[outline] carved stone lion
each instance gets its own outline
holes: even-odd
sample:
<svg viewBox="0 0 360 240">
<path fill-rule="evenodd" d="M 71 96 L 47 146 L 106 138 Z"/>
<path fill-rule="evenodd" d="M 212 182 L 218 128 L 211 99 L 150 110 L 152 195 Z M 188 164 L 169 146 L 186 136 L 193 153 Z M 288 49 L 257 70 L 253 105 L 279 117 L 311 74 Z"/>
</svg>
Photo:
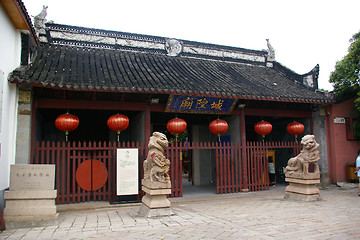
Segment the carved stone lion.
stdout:
<svg viewBox="0 0 360 240">
<path fill-rule="evenodd" d="M 320 152 L 316 149 L 318 149 L 319 145 L 316 141 L 314 135 L 307 135 L 302 138 L 301 143 L 303 145 L 303 149 L 301 150 L 300 154 L 293 158 L 289 159 L 287 167 L 285 168 L 285 172 L 286 176 L 292 176 L 296 175 L 297 177 L 301 177 L 309 175 L 309 165 L 313 165 L 314 169 L 312 173 L 310 174 L 319 174 L 320 170 L 319 169 L 318 160 L 320 160 Z"/>
<path fill-rule="evenodd" d="M 149 149 L 147 157 L 143 164 L 144 170 L 144 179 L 153 182 L 160 182 L 165 183 L 170 182 L 170 178 L 168 173 L 170 165 L 170 161 L 164 156 L 164 151 L 168 146 L 168 141 L 165 135 L 159 132 L 154 132 L 151 137 L 148 145 Z"/>
</svg>

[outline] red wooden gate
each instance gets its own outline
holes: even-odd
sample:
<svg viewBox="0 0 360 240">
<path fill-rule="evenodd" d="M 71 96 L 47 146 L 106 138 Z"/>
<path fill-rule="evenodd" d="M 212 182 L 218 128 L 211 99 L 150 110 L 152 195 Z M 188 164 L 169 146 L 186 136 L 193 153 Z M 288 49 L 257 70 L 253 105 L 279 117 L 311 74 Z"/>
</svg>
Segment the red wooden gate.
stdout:
<svg viewBox="0 0 360 240">
<path fill-rule="evenodd" d="M 198 142 L 188 142 L 186 143 L 175 143 L 171 144 L 167 151 L 171 153 L 168 157 L 175 168 L 171 169 L 171 176 L 173 187 L 173 196 L 182 196 L 182 175 L 181 169 L 180 152 L 184 150 L 216 150 L 216 184 L 217 194 L 222 194 L 239 192 L 244 191 L 252 191 L 269 190 L 269 181 L 268 158 L 267 153 L 269 149 L 293 149 L 293 156 L 297 155 L 300 151 L 301 145 L 295 142 L 247 142 L 245 149 L 238 143 Z M 246 158 L 242 158 L 244 150 Z M 175 182 L 172 181 L 176 178 Z"/>
<path fill-rule="evenodd" d="M 97 142 L 82 143 L 48 142 L 37 143 L 31 163 L 36 164 L 56 164 L 56 173 L 55 186 L 58 191 L 57 204 L 63 204 L 76 203 L 90 201 L 115 201 L 116 197 L 116 148 L 139 148 L 139 183 L 143 176 L 143 162 L 146 158 L 146 148 L 144 143 L 140 143 Z M 245 149 L 238 143 L 222 143 L 208 142 L 190 143 L 171 143 L 169 147 L 165 152 L 165 156 L 171 161 L 170 172 L 170 176 L 172 184 L 172 192 L 170 197 L 182 197 L 182 163 L 180 159 L 180 153 L 184 150 L 216 150 L 216 186 L 218 194 L 234 193 L 244 191 L 256 191 L 269 189 L 269 182 L 267 152 L 269 149 L 286 148 L 292 148 L 295 156 L 300 150 L 301 145 L 293 142 L 247 142 Z M 93 191 L 87 191 L 81 188 L 76 181 L 76 171 L 79 165 L 85 161 L 91 159 L 95 159 L 104 164 L 108 172 L 108 180 L 99 190 Z M 142 192 L 140 187 L 138 197 L 140 199 Z M 245 160 L 242 156 L 246 156 Z"/>
<path fill-rule="evenodd" d="M 116 152 L 117 148 L 139 148 L 139 184 L 143 176 L 143 162 L 146 158 L 145 147 L 144 143 L 137 143 L 99 142 L 86 142 L 82 143 L 68 142 L 45 142 L 37 142 L 35 148 L 34 156 L 31 163 L 36 164 L 56 164 L 56 173 L 55 186 L 58 192 L 58 196 L 56 200 L 56 204 L 65 204 L 92 201 L 115 201 L 116 197 Z M 81 188 L 76 181 L 76 171 L 81 163 L 94 158 L 104 164 L 108 172 L 108 179 L 104 186 L 95 191 L 88 191 Z M 177 197 L 182 196 L 182 184 L 181 167 L 179 157 L 179 147 L 175 146 L 167 149 L 166 153 L 167 157 L 175 160 L 171 162 L 170 171 L 172 183 L 172 193 L 170 197 Z M 138 196 L 139 200 L 142 195 L 141 187 L 140 186 Z"/>
<path fill-rule="evenodd" d="M 90 201 L 115 201 L 116 195 L 116 148 L 139 148 L 139 167 L 143 162 L 145 149 L 144 144 L 133 143 L 102 142 L 74 143 L 66 142 L 51 142 L 42 142 L 40 145 L 38 141 L 36 144 L 34 158 L 32 159 L 32 163 L 37 164 L 56 164 L 56 174 L 55 185 L 58 192 L 58 196 L 56 200 L 56 204 L 63 204 L 76 203 Z M 105 184 L 99 190 L 93 191 L 86 191 L 79 186 L 76 181 L 76 171 L 79 165 L 85 161 L 95 159 L 104 164 L 108 172 L 108 178 Z"/>
<path fill-rule="evenodd" d="M 169 172 L 170 172 L 171 185 L 172 189 L 171 197 L 182 197 L 183 192 L 182 191 L 182 164 L 180 158 L 180 153 L 182 150 L 179 143 L 171 143 L 167 149 L 165 151 L 164 155 L 165 155 L 167 159 L 169 159 L 171 164 Z"/>
</svg>

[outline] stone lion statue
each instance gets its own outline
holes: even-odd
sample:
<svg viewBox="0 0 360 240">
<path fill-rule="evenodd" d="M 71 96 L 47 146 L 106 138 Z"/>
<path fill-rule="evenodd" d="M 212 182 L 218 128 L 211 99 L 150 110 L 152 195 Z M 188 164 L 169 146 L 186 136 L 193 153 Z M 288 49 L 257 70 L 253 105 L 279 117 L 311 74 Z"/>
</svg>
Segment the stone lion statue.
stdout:
<svg viewBox="0 0 360 240">
<path fill-rule="evenodd" d="M 143 164 L 144 170 L 144 179 L 153 182 L 157 181 L 164 183 L 170 182 L 170 177 L 168 173 L 170 165 L 170 161 L 164 156 L 164 151 L 168 146 L 168 142 L 167 137 L 163 134 L 159 132 L 154 132 L 150 138 L 148 146 L 149 149 L 147 157 Z"/>
<path fill-rule="evenodd" d="M 314 167 L 314 171 L 313 173 L 317 174 L 320 172 L 318 163 L 317 163 L 320 158 L 320 152 L 316 149 L 318 149 L 319 145 L 316 141 L 314 135 L 307 135 L 302 138 L 301 143 L 303 147 L 302 151 L 297 156 L 290 159 L 289 159 L 287 167 L 285 169 L 285 174 L 290 176 L 295 174 L 298 175 L 309 175 L 309 166 L 311 163 Z"/>
</svg>

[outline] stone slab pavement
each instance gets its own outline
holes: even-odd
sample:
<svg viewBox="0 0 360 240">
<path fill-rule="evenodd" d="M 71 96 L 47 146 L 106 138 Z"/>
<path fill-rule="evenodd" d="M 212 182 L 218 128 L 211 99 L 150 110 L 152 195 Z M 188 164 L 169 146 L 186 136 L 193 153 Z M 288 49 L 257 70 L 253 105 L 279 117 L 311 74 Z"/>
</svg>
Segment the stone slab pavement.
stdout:
<svg viewBox="0 0 360 240">
<path fill-rule="evenodd" d="M 276 239 L 360 239 L 360 199 L 355 188 L 344 188 L 333 185 L 328 188 L 321 190 L 321 201 L 313 202 L 304 202 L 292 200 L 284 200 L 285 186 L 271 187 L 269 191 L 264 191 L 221 195 L 203 196 L 196 198 L 183 198 L 171 199 L 173 211 L 176 215 L 159 218 L 143 218 L 138 215 L 139 205 L 111 205 L 104 208 L 99 208 L 84 210 L 68 210 L 60 212 L 58 225 L 54 226 L 28 228 L 8 229 L 0 233 L 0 240 L 23 239 L 21 240 L 35 239 L 152 239 Z"/>
</svg>

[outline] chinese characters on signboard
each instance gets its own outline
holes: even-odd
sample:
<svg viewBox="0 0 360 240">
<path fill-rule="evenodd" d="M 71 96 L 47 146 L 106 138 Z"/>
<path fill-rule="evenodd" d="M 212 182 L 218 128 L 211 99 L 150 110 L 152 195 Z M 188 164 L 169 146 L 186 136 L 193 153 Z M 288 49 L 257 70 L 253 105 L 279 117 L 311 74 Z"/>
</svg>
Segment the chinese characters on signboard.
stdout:
<svg viewBox="0 0 360 240">
<path fill-rule="evenodd" d="M 30 103 L 31 101 L 31 91 L 25 91 L 19 90 L 19 99 L 18 101 L 22 103 Z"/>
<path fill-rule="evenodd" d="M 170 95 L 166 109 L 167 112 L 179 112 L 202 113 L 208 113 L 221 114 L 230 113 L 233 109 L 235 105 L 236 101 L 235 99 L 210 97 L 196 96 L 174 95 Z"/>
</svg>

